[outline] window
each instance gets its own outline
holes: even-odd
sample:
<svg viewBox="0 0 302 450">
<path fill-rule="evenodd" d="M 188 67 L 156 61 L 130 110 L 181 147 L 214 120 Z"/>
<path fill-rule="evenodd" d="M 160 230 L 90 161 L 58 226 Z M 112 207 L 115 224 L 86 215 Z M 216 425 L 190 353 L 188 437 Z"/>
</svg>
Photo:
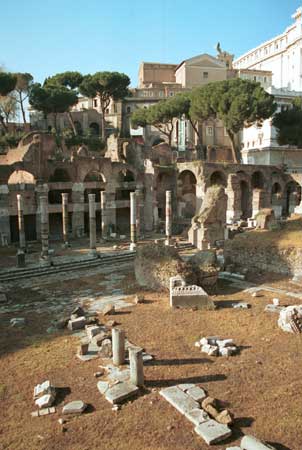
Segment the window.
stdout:
<svg viewBox="0 0 302 450">
<path fill-rule="evenodd" d="M 267 77 L 265 75 L 264 79 L 264 83 L 268 82 L 267 81 Z"/>
<path fill-rule="evenodd" d="M 106 110 L 106 114 L 109 114 L 110 112 L 108 108 Z"/>
<path fill-rule="evenodd" d="M 211 126 L 207 126 L 206 129 L 206 135 L 209 136 L 213 136 L 213 127 Z"/>
<path fill-rule="evenodd" d="M 203 72 L 203 79 L 208 79 L 208 72 Z"/>
<path fill-rule="evenodd" d="M 93 104 L 94 102 L 94 107 L 97 107 L 97 99 L 94 99 Z"/>
<path fill-rule="evenodd" d="M 169 92 L 169 96 L 172 97 L 174 96 L 174 92 Z"/>
<path fill-rule="evenodd" d="M 129 105 L 126 110 L 128 114 L 131 113 L 131 108 Z"/>
<path fill-rule="evenodd" d="M 114 103 L 113 107 L 114 113 L 117 113 L 117 105 Z"/>
<path fill-rule="evenodd" d="M 257 78 L 258 77 L 254 76 L 254 81 L 257 81 Z"/>
</svg>

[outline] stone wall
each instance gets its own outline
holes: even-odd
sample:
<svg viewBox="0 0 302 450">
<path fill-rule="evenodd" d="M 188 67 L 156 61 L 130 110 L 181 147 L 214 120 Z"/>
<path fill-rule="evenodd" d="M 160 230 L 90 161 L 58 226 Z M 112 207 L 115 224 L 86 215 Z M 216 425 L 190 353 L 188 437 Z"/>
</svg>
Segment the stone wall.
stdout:
<svg viewBox="0 0 302 450">
<path fill-rule="evenodd" d="M 246 240 L 241 236 L 232 240 L 226 241 L 225 246 L 225 256 L 226 264 L 234 264 L 241 268 L 245 268 L 252 272 L 259 271 L 271 272 L 288 275 L 296 275 L 301 273 L 302 261 L 302 248 L 291 246 L 293 247 L 280 248 L 277 246 L 272 245 L 268 246 L 258 245 L 247 245 L 248 235 L 246 235 Z"/>
</svg>

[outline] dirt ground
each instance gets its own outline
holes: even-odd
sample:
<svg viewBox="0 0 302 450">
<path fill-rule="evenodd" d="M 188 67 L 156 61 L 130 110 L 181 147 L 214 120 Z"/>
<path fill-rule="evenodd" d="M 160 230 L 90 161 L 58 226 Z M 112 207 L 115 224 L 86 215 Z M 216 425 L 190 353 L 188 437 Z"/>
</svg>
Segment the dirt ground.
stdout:
<svg viewBox="0 0 302 450">
<path fill-rule="evenodd" d="M 1 318 L 0 353 L 0 449 L 21 450 L 190 450 L 204 450 L 210 448 L 195 434 L 193 425 L 159 395 L 160 388 L 180 383 L 193 382 L 205 388 L 210 395 L 220 400 L 222 406 L 228 407 L 235 416 L 232 438 L 214 447 L 219 450 L 238 444 L 243 433 L 252 434 L 275 445 L 277 450 L 302 450 L 301 380 L 302 354 L 302 336 L 284 333 L 277 326 L 278 315 L 264 311 L 265 306 L 276 294 L 263 292 L 263 296 L 256 298 L 225 282 L 219 286 L 218 295 L 213 297 L 219 307 L 214 311 L 170 310 L 168 295 L 142 291 L 145 296 L 145 303 L 134 306 L 115 314 L 114 318 L 126 332 L 128 340 L 143 347 L 156 358 L 145 367 L 146 389 L 139 398 L 123 405 L 120 411 L 112 411 L 112 407 L 98 392 L 94 375 L 102 361 L 98 359 L 83 363 L 75 356 L 78 339 L 65 331 L 49 335 L 44 332 L 50 317 L 33 312 L 21 314 L 27 319 L 27 326 L 21 329 L 11 328 L 8 323 L 9 313 Z M 34 386 L 49 378 L 54 385 L 60 388 L 56 403 L 57 413 L 44 417 L 32 418 L 30 414 L 35 408 L 32 396 Z M 232 338 L 240 348 L 240 354 L 229 358 L 207 356 L 193 345 L 198 338 L 208 335 L 216 335 L 226 338 Z M 80 416 L 68 419 L 64 432 L 58 422 L 64 402 L 80 399 L 89 404 L 88 411 Z M 98 274 L 89 278 L 77 278 L 66 283 L 65 289 L 89 288 L 98 282 Z M 19 301 L 37 295 L 34 290 L 15 287 L 7 294 Z M 122 286 L 126 293 L 133 294 L 139 291 L 130 271 Z M 231 308 L 231 302 L 246 301 L 253 306 L 248 310 L 238 310 Z M 286 280 L 270 280 L 273 287 L 292 285 Z M 278 295 L 282 305 L 298 303 L 294 299 Z"/>
</svg>

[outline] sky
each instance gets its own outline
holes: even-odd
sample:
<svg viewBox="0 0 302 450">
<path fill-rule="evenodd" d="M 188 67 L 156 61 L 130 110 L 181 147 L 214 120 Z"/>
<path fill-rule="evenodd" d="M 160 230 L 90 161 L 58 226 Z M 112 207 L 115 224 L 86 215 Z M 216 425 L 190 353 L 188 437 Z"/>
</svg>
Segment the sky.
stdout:
<svg viewBox="0 0 302 450">
<path fill-rule="evenodd" d="M 0 65 L 13 72 L 30 72 L 38 82 L 43 82 L 45 77 L 68 70 L 77 70 L 85 74 L 103 70 L 124 72 L 130 76 L 132 87 L 137 85 L 138 68 L 141 61 L 169 63 L 177 64 L 184 60 L 202 53 L 216 54 L 215 46 L 219 40 L 223 49 L 238 56 L 261 43 L 283 32 L 292 22 L 291 16 L 302 3 L 298 0 L 171 0 L 114 0 L 52 0 L 47 2 L 39 0 L 16 0 L 12 2 L 3 2 L 1 7 L 0 46 Z"/>
</svg>

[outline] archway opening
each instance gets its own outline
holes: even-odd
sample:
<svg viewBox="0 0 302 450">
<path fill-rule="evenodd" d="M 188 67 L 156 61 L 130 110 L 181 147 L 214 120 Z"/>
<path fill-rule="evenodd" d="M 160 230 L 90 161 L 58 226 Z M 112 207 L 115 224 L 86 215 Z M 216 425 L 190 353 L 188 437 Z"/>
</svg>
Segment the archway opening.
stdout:
<svg viewBox="0 0 302 450">
<path fill-rule="evenodd" d="M 98 123 L 94 122 L 92 122 L 91 124 L 90 122 L 89 129 L 91 134 L 97 136 L 100 134 L 100 127 Z"/>
<path fill-rule="evenodd" d="M 264 177 L 262 173 L 263 172 L 257 171 L 253 173 L 251 180 L 252 188 L 255 189 L 263 189 L 264 187 Z"/>
<path fill-rule="evenodd" d="M 191 219 L 195 215 L 196 209 L 196 185 L 197 181 L 194 173 L 188 170 L 184 170 L 179 176 L 177 185 L 178 189 L 177 195 L 178 201 L 178 216 L 187 219 Z"/>
<path fill-rule="evenodd" d="M 226 187 L 226 179 L 225 175 L 221 172 L 220 171 L 217 171 L 213 172 L 210 178 L 210 186 L 218 185 Z"/>
<path fill-rule="evenodd" d="M 241 204 L 242 218 L 244 219 L 248 219 L 246 218 L 250 217 L 250 196 L 248 183 L 244 180 L 242 180 L 240 182 L 241 200 Z"/>
</svg>

